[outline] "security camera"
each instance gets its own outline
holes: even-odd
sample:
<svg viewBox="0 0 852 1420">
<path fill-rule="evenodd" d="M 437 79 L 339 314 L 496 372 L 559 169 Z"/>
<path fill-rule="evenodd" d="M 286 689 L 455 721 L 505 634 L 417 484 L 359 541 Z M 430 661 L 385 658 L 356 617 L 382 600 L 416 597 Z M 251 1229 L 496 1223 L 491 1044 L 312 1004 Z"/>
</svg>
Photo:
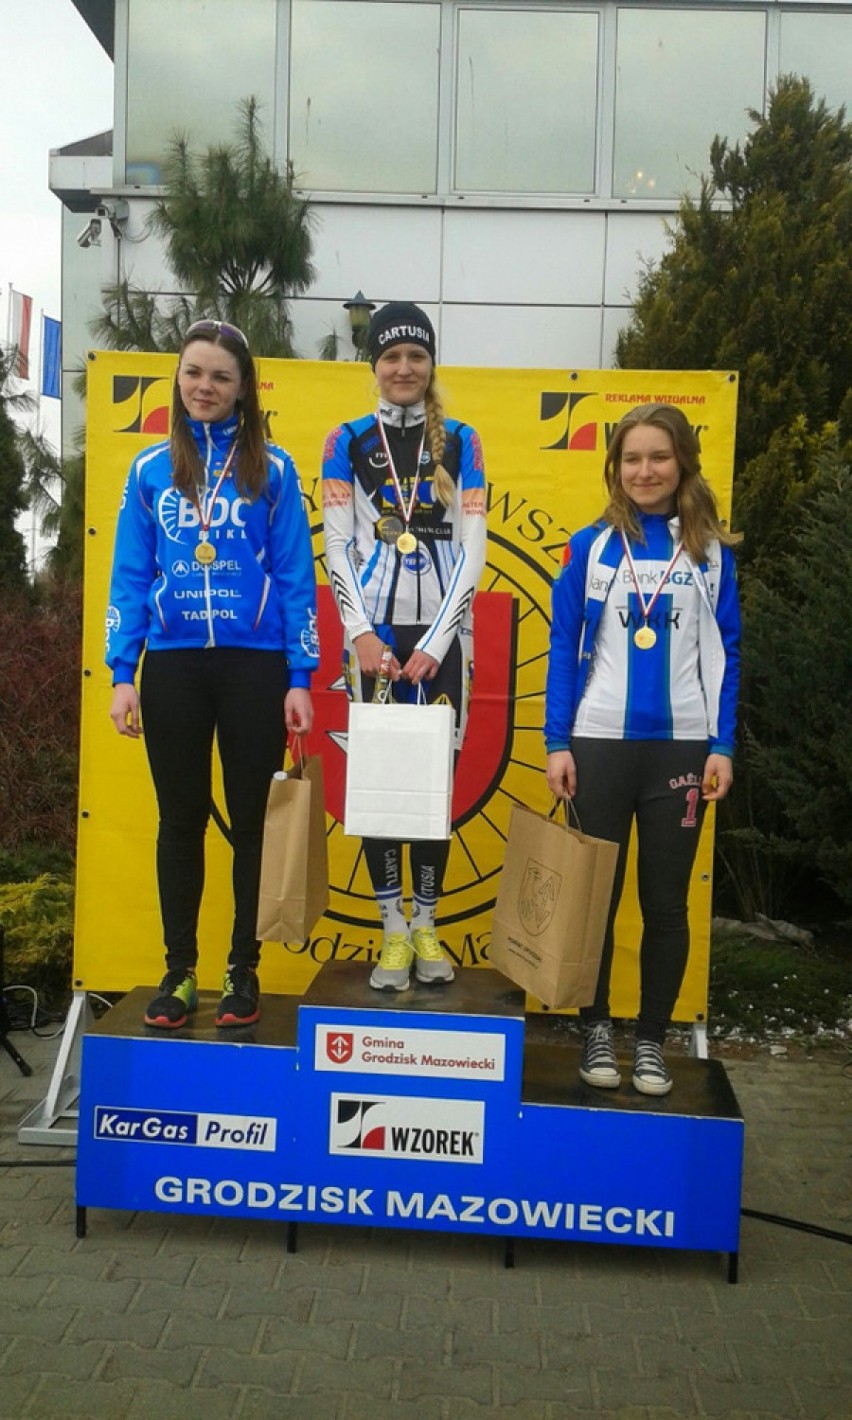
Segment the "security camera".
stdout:
<svg viewBox="0 0 852 1420">
<path fill-rule="evenodd" d="M 111 224 L 127 222 L 129 216 L 129 203 L 124 199 L 105 200 L 96 207 L 96 217 L 108 220 Z"/>
<path fill-rule="evenodd" d="M 75 242 L 82 248 L 88 248 L 94 245 L 100 245 L 102 225 L 101 218 L 96 216 L 91 219 L 77 237 Z"/>
</svg>

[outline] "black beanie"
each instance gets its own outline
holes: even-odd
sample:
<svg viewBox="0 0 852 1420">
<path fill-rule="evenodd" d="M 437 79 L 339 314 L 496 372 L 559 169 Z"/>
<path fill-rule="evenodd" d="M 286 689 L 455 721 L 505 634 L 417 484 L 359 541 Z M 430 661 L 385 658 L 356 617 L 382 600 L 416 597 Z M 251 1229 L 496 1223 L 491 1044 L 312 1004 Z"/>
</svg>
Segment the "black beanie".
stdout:
<svg viewBox="0 0 852 1420">
<path fill-rule="evenodd" d="M 406 343 L 418 345 L 427 351 L 434 362 L 436 357 L 436 344 L 434 328 L 427 315 L 415 304 L 403 302 L 390 302 L 372 314 L 367 334 L 366 347 L 373 369 L 379 357 L 395 345 Z"/>
</svg>

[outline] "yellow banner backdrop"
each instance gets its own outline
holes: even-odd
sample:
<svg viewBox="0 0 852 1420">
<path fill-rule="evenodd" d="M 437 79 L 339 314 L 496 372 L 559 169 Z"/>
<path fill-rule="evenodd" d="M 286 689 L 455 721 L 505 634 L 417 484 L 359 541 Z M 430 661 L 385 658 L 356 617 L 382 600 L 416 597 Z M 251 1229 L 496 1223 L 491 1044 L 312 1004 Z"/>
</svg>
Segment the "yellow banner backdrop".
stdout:
<svg viewBox="0 0 852 1420">
<path fill-rule="evenodd" d="M 630 406 L 654 400 L 680 404 L 701 438 L 704 468 L 727 516 L 731 494 L 737 387 L 734 373 L 457 369 L 440 371 L 447 411 L 477 428 L 483 439 L 488 485 L 488 560 L 476 606 L 475 681 L 468 733 L 457 776 L 454 838 L 438 922 L 441 939 L 457 963 L 474 966 L 486 961 L 493 907 L 513 802 L 548 810 L 541 728 L 552 588 L 569 534 L 599 515 L 603 505 L 602 465 L 608 433 Z M 139 450 L 167 435 L 175 357 L 91 351 L 89 359 L 83 703 L 74 985 L 83 989 L 121 991 L 158 981 L 164 965 L 154 866 L 157 811 L 143 745 L 117 736 L 108 717 L 111 678 L 104 664 L 104 622 L 117 510 L 130 461 Z M 302 993 L 321 963 L 335 957 L 367 962 L 378 950 L 381 932 L 358 839 L 345 838 L 341 825 L 347 703 L 338 683 L 341 634 L 327 585 L 320 586 L 321 664 L 313 686 L 319 725 L 309 749 L 322 753 L 326 772 L 331 891 L 330 910 L 306 944 L 265 944 L 261 966 L 264 991 Z M 322 549 L 321 452 L 327 431 L 375 406 L 373 373 L 363 364 L 265 360 L 260 362 L 261 394 L 271 439 L 291 451 L 303 479 L 321 584 L 327 583 Z M 207 883 L 200 927 L 199 983 L 205 989 L 219 988 L 227 954 L 232 913 L 229 848 L 213 822 L 207 843 Z M 706 1013 L 710 917 L 713 819 L 708 813 L 689 898 L 693 950 L 675 1018 L 692 1022 Z M 634 877 L 629 874 L 618 922 L 612 1005 L 618 1017 L 637 1013 L 639 923 Z"/>
</svg>

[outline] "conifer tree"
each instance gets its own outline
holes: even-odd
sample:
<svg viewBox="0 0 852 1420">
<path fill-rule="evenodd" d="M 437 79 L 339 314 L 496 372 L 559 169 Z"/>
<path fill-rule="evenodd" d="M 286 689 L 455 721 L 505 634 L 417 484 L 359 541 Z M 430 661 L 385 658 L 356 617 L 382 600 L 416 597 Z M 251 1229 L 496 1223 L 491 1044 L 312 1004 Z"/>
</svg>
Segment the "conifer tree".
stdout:
<svg viewBox="0 0 852 1420">
<path fill-rule="evenodd" d="M 852 725 L 848 712 L 848 590 L 850 537 L 848 461 L 852 442 L 852 125 L 815 98 L 808 81 L 787 75 L 770 96 L 766 117 L 752 112 L 753 131 L 741 146 L 717 136 L 710 150 L 710 171 L 696 200 L 684 199 L 671 234 L 670 250 L 641 277 L 632 319 L 617 343 L 618 363 L 629 368 L 737 369 L 740 373 L 733 522 L 746 536 L 738 555 L 742 587 L 744 664 L 741 710 L 742 731 L 732 794 L 720 808 L 718 844 L 726 873 L 720 878 L 743 914 L 830 916 L 852 903 L 852 861 L 842 845 L 848 836 Z"/>
<path fill-rule="evenodd" d="M 815 98 L 808 81 L 787 75 L 779 80 L 764 117 L 752 110 L 753 131 L 741 146 L 716 136 L 710 151 L 710 176 L 703 181 L 698 199 L 684 199 L 671 238 L 671 249 L 642 277 L 631 321 L 617 343 L 617 361 L 626 368 L 734 369 L 740 372 L 736 457 L 735 518 L 751 543 L 741 511 L 765 516 L 749 464 L 795 423 L 818 438 L 824 423 L 841 419 L 847 437 L 852 413 L 852 129 L 842 110 L 834 112 Z M 779 534 L 790 530 L 782 518 Z M 776 486 L 771 494 L 778 515 Z M 755 554 L 747 544 L 745 560 Z"/>
<path fill-rule="evenodd" d="M 758 694 L 758 714 L 748 717 L 753 731 L 749 754 L 751 770 L 771 799 L 773 855 L 782 869 L 797 880 L 797 898 L 815 912 L 828 887 L 847 911 L 852 912 L 852 727 L 848 697 L 852 683 L 852 638 L 848 635 L 849 589 L 852 584 L 852 470 L 835 448 L 826 447 L 818 459 L 813 481 L 813 497 L 791 537 L 782 586 L 770 586 L 756 576 L 750 579 L 748 602 L 748 634 L 744 643 L 745 680 Z M 793 623 L 791 606 L 799 610 Z"/>
<path fill-rule="evenodd" d="M 23 535 L 16 528 L 16 520 L 27 506 L 25 490 L 26 469 L 20 443 L 21 432 L 12 417 L 10 410 L 19 405 L 27 403 L 27 396 L 16 395 L 12 389 L 14 350 L 0 350 L 0 593 L 4 596 L 27 588 L 26 551 Z"/>
<path fill-rule="evenodd" d="M 83 566 L 85 480 L 85 456 L 81 448 L 70 457 L 61 459 L 41 433 L 25 430 L 20 433 L 19 444 L 25 470 L 24 493 L 27 505 L 39 522 L 41 533 L 51 544 L 45 559 L 45 568 L 49 575 L 78 581 L 82 579 Z"/>
<path fill-rule="evenodd" d="M 310 203 L 295 192 L 292 167 L 280 172 L 264 149 L 257 101 L 252 97 L 242 103 L 236 141 L 195 154 L 184 137 L 176 138 L 163 172 L 167 192 L 151 218 L 152 229 L 164 237 L 167 262 L 185 296 L 167 299 L 124 281 L 105 290 L 103 311 L 92 327 L 96 339 L 113 349 L 176 350 L 188 325 L 201 316 L 231 321 L 246 333 L 254 354 L 287 357 L 294 355 L 288 299 L 306 290 L 313 280 Z"/>
</svg>

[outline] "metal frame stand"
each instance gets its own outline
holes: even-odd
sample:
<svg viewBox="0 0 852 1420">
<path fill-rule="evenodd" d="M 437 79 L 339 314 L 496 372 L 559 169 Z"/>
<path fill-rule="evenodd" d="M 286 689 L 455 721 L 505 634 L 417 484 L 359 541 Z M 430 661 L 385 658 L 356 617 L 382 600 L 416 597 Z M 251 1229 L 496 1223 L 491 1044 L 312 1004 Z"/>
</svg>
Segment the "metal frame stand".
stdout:
<svg viewBox="0 0 852 1420">
<path fill-rule="evenodd" d="M 33 1073 L 33 1069 L 18 1051 L 9 1038 L 10 1023 L 6 1006 L 2 994 L 2 989 L 0 985 L 0 1045 L 6 1052 L 17 1066 L 22 1075 L 30 1077 Z"/>
<path fill-rule="evenodd" d="M 693 1022 L 689 1050 L 690 1057 L 704 1060 L 708 1059 L 707 1021 Z"/>
<path fill-rule="evenodd" d="M 18 1128 L 18 1142 L 28 1144 L 74 1146 L 77 1142 L 79 1110 L 77 1106 L 80 1090 L 82 1036 L 94 1020 L 87 994 L 75 991 L 66 1021 L 47 1096 L 23 1117 Z"/>
</svg>

